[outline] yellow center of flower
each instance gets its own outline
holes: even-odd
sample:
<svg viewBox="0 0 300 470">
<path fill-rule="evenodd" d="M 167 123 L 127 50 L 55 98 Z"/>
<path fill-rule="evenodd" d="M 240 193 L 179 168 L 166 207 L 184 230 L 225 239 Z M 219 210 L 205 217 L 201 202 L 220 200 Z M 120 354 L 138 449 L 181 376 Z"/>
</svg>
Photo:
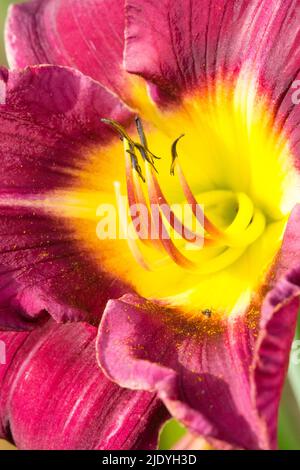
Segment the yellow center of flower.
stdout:
<svg viewBox="0 0 300 470">
<path fill-rule="evenodd" d="M 239 78 L 234 85 L 223 80 L 203 94 L 186 98 L 178 110 L 164 112 L 157 110 L 145 96 L 138 96 L 139 114 L 142 118 L 137 120 L 137 129 L 124 130 L 119 124 L 108 119 L 107 123 L 113 126 L 123 138 L 100 152 L 96 151 L 91 154 L 88 165 L 77 173 L 78 185 L 74 190 L 58 194 L 60 212 L 72 218 L 72 223 L 79 240 L 87 246 L 94 261 L 134 288 L 140 295 L 156 300 L 192 316 L 203 315 L 207 317 L 236 313 L 248 307 L 269 273 L 280 246 L 289 213 L 298 199 L 296 176 L 293 169 L 287 136 L 275 129 L 272 110 L 267 99 L 256 91 L 253 80 Z M 102 236 L 106 229 L 108 236 Z"/>
</svg>

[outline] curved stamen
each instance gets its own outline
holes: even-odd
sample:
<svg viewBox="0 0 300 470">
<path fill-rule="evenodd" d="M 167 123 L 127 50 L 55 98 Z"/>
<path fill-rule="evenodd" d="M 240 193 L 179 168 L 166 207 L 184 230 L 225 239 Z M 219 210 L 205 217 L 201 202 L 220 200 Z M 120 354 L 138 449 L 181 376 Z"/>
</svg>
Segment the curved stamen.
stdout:
<svg viewBox="0 0 300 470">
<path fill-rule="evenodd" d="M 131 157 L 131 163 L 130 167 L 132 167 L 137 173 L 143 182 L 145 183 L 145 179 L 143 175 L 142 170 L 138 162 L 135 152 L 130 143 L 129 142 L 130 148 L 128 149 L 126 149 L 126 153 L 130 155 Z M 126 139 L 125 142 L 128 142 Z"/>
<path fill-rule="evenodd" d="M 136 196 L 134 180 L 133 179 L 133 173 L 132 169 L 136 167 L 133 166 L 133 160 L 129 156 L 128 150 L 130 150 L 130 155 L 134 155 L 131 144 L 126 140 L 124 140 L 124 145 L 126 165 L 126 171 L 127 191 L 127 195 L 129 206 L 131 219 L 134 225 L 134 220 L 133 215 L 131 209 L 137 205 L 138 203 Z M 145 233 L 144 231 L 148 226 L 148 221 L 143 220 L 143 214 L 140 214 L 142 218 L 142 228 L 143 234 L 138 234 L 140 239 L 145 240 L 149 239 L 149 233 Z"/>
<path fill-rule="evenodd" d="M 126 237 L 128 247 L 134 258 L 141 267 L 149 272 L 151 270 L 142 253 L 138 246 L 136 241 L 133 236 L 129 232 L 127 224 L 127 209 L 124 205 L 123 199 L 120 190 L 120 185 L 119 181 L 114 183 L 117 205 L 119 210 L 120 222 L 123 230 Z"/>
<path fill-rule="evenodd" d="M 266 218 L 259 209 L 255 209 L 251 224 L 247 228 L 243 233 L 243 236 L 238 235 L 234 238 L 231 238 L 230 242 L 231 246 L 237 247 L 248 246 L 256 241 L 263 233 L 266 227 Z"/>
<path fill-rule="evenodd" d="M 151 209 L 147 200 L 142 186 L 139 178 L 134 175 L 133 176 L 137 203 L 141 205 L 146 208 L 147 213 L 148 231 L 148 238 L 142 241 L 148 245 L 153 245 L 153 247 L 160 251 L 164 251 L 163 247 L 160 241 L 159 234 L 158 232 L 156 233 L 154 225 L 153 216 Z"/>
<path fill-rule="evenodd" d="M 146 179 L 148 174 L 149 176 L 147 180 L 148 186 L 154 195 L 154 199 L 153 203 L 158 204 L 161 210 L 165 217 L 168 221 L 173 229 L 186 241 L 190 243 L 196 244 L 201 247 L 203 246 L 204 238 L 192 231 L 181 222 L 175 214 L 171 208 L 162 191 L 155 175 L 150 168 L 150 172 L 146 173 Z"/>
<path fill-rule="evenodd" d="M 193 269 L 196 267 L 195 264 L 181 253 L 174 244 L 169 235 L 165 227 L 160 211 L 158 209 L 157 217 L 153 217 L 153 221 L 156 232 L 159 233 L 161 243 L 172 260 L 178 265 L 186 269 Z M 150 203 L 154 208 L 156 204 L 156 196 L 153 185 L 150 185 L 149 190 L 149 195 Z M 149 181 L 151 177 L 150 175 L 151 169 L 148 165 L 146 168 L 146 180 Z"/>
<path fill-rule="evenodd" d="M 203 246 L 203 238 L 191 231 L 181 223 L 174 213 L 171 209 L 163 193 L 162 192 L 156 177 L 151 170 L 150 174 L 151 176 L 151 180 L 150 184 L 154 184 L 154 189 L 156 196 L 156 203 L 159 204 L 165 216 L 174 230 L 183 237 L 186 241 L 199 244 L 199 246 Z M 135 118 L 138 133 L 141 141 L 141 145 L 135 144 L 145 161 L 149 163 L 156 172 L 158 173 L 153 163 L 153 160 L 149 160 L 147 153 L 155 157 L 149 150 L 147 142 L 142 123 L 139 117 Z M 174 148 L 174 152 L 176 153 L 176 145 L 173 144 Z M 178 141 L 183 135 L 176 140 Z M 196 210 L 199 210 L 198 206 Z"/>
<path fill-rule="evenodd" d="M 174 141 L 171 148 L 172 162 L 170 172 L 174 176 L 176 170 L 185 198 L 194 217 L 207 234 L 200 234 L 188 227 L 175 213 L 164 194 L 162 190 L 156 175 L 157 171 L 154 164 L 154 158 L 158 158 L 149 149 L 141 119 L 137 116 L 135 120 L 140 142 L 134 142 L 120 124 L 110 119 L 101 120 L 115 129 L 120 136 L 124 144 L 126 168 L 127 198 L 132 225 L 128 227 L 127 205 L 120 194 L 120 183 L 115 183 L 115 189 L 121 224 L 125 232 L 129 249 L 136 260 L 144 269 L 149 270 L 163 266 L 171 260 L 180 267 L 194 272 L 200 275 L 207 275 L 224 269 L 236 261 L 246 251 L 247 247 L 258 239 L 264 231 L 266 226 L 266 219 L 260 210 L 256 209 L 250 198 L 244 193 L 234 193 L 230 191 L 211 191 L 195 197 L 185 177 L 178 158 L 177 146 L 184 133 Z M 209 206 L 217 205 L 225 199 L 232 199 L 237 202 L 237 211 L 234 219 L 227 228 L 220 229 L 207 218 L 197 200 L 199 197 L 202 202 Z M 140 247 L 140 241 L 151 248 L 158 249 L 165 257 L 155 260 L 151 267 L 145 258 L 143 251 Z M 184 254 L 184 249 L 190 249 L 193 244 L 197 249 L 192 260 Z M 180 235 L 180 243 L 184 240 L 188 244 L 179 248 L 172 238 L 176 233 Z M 137 229 L 133 208 L 139 215 L 138 225 L 141 230 Z M 139 163 L 139 156 L 141 156 L 145 173 L 144 177 L 142 168 Z M 199 246 L 204 248 L 200 253 Z M 139 204 L 144 209 L 140 211 Z"/>
<path fill-rule="evenodd" d="M 254 207 L 253 203 L 250 198 L 245 195 L 247 194 L 241 193 L 237 193 L 238 207 L 238 211 L 236 216 L 234 220 L 231 224 L 225 231 L 227 238 L 233 237 L 240 234 L 242 232 L 248 227 L 251 222 L 253 218 Z"/>
<path fill-rule="evenodd" d="M 139 211 L 139 217 L 141 220 L 140 227 L 141 225 L 141 234 L 136 231 L 140 240 L 147 245 L 153 245 L 160 250 L 161 246 L 157 241 L 158 237 L 152 240 L 150 228 L 152 223 L 152 216 L 142 188 L 140 182 L 140 177 L 135 175 L 137 174 L 133 172 L 132 160 L 128 156 L 134 154 L 131 144 L 126 140 L 124 140 L 124 144 L 126 167 L 127 195 L 128 200 L 129 204 L 129 210 L 132 222 L 135 227 L 135 222 L 132 210 L 135 207 L 140 206 L 143 210 Z M 144 213 L 143 209 L 145 210 L 146 214 Z"/>
<path fill-rule="evenodd" d="M 223 233 L 207 218 L 203 212 L 199 216 L 199 205 L 186 179 L 178 160 L 177 145 L 180 140 L 185 135 L 183 134 L 175 140 L 172 145 L 171 151 L 172 155 L 172 161 L 170 173 L 174 176 L 176 167 L 177 169 L 178 176 L 185 196 L 192 209 L 194 215 L 197 219 L 201 225 L 204 220 L 204 228 L 211 236 L 216 237 L 222 237 Z"/>
</svg>

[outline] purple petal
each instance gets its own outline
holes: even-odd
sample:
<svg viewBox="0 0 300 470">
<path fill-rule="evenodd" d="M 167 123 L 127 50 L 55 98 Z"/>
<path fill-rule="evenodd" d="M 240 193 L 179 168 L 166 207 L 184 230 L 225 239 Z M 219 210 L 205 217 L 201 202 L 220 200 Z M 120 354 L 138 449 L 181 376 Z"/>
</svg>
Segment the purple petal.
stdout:
<svg viewBox="0 0 300 470">
<path fill-rule="evenodd" d="M 223 331 L 210 336 L 203 333 L 201 325 L 192 325 L 187 321 L 179 321 L 172 313 L 164 311 L 142 299 L 132 296 L 125 296 L 121 299 L 109 302 L 102 319 L 98 341 L 98 355 L 101 366 L 107 375 L 122 386 L 134 389 L 156 391 L 172 415 L 188 427 L 192 433 L 229 442 L 238 447 L 253 449 L 266 446 L 256 433 L 258 425 L 257 418 L 251 404 L 247 372 L 250 366 L 251 354 L 249 333 L 243 321 L 231 321 L 224 325 Z"/>
<path fill-rule="evenodd" d="M 33 0 L 20 5 L 12 6 L 9 13 L 6 31 L 6 42 L 8 59 L 11 67 L 21 68 L 30 65 L 47 63 L 51 64 L 71 66 L 79 70 L 97 80 L 106 87 L 112 90 L 120 96 L 125 97 L 128 86 L 128 79 L 122 66 L 124 42 L 124 1 L 120 0 L 60 0 Z"/>
<path fill-rule="evenodd" d="M 130 113 L 117 98 L 93 80 L 72 69 L 52 66 L 30 67 L 21 72 L 10 72 L 5 84 L 5 103 L 0 106 L 1 140 L 1 195 L 10 193 L 23 194 L 35 194 L 72 185 L 73 179 L 70 171 L 80 170 L 85 160 L 89 159 L 88 150 L 107 143 L 113 135 L 105 124 L 101 123 L 101 118 L 108 116 L 123 123 L 129 119 Z"/>
<path fill-rule="evenodd" d="M 46 316 L 46 312 L 44 312 L 44 306 L 40 301 L 39 295 L 34 295 L 34 288 L 27 296 L 27 291 L 15 278 L 12 272 L 6 267 L 0 265 L 0 317 L 1 329 L 6 329 L 25 330 L 33 328 L 37 324 L 33 320 L 37 319 L 42 322 Z"/>
<path fill-rule="evenodd" d="M 298 73 L 300 51 L 299 47 L 300 31 L 298 0 L 288 2 L 284 0 L 240 0 L 193 0 L 189 1 L 181 0 L 174 2 L 163 0 L 158 3 L 154 0 L 127 0 L 126 13 L 127 19 L 125 64 L 128 71 L 141 75 L 155 86 L 153 96 L 157 98 L 177 99 L 184 93 L 207 86 L 220 73 L 237 74 L 244 65 L 250 66 L 263 86 L 272 94 L 272 98 L 280 103 Z"/>
<path fill-rule="evenodd" d="M 205 436 L 210 440 L 224 441 L 235 447 L 249 449 L 265 449 L 276 448 L 277 414 L 291 346 L 299 304 L 300 284 L 299 265 L 297 272 L 291 264 L 291 271 L 277 281 L 263 303 L 260 330 L 256 332 L 256 322 L 243 311 L 239 317 L 225 319 L 222 324 L 214 324 L 213 319 L 204 320 L 198 317 L 194 322 L 131 294 L 109 302 L 101 322 L 98 337 L 98 356 L 101 367 L 110 378 L 122 386 L 134 389 L 156 391 L 172 415 L 184 423 L 193 434 Z M 281 270 L 297 244 L 299 253 L 300 209 L 296 208 L 289 223 L 278 266 Z M 295 241 L 290 245 L 291 233 Z"/>
<path fill-rule="evenodd" d="M 269 434 L 272 448 L 276 448 L 277 442 L 277 430 L 279 399 L 285 379 L 288 366 L 291 345 L 294 338 L 295 331 L 299 309 L 300 279 L 299 257 L 300 208 L 298 205 L 293 212 L 289 222 L 285 236 L 284 246 L 277 264 L 276 275 L 277 281 L 274 287 L 265 300 L 262 310 L 260 325 L 260 332 L 255 351 L 253 374 L 253 391 L 257 409 L 264 421 Z"/>
<path fill-rule="evenodd" d="M 118 99 L 94 81 L 66 67 L 43 66 L 10 73 L 8 79 L 1 81 L 5 86 L 5 104 L 0 105 L 0 122 L 1 130 L 0 153 L 1 162 L 0 181 L 1 188 L 0 201 L 0 247 L 1 287 L 8 282 L 14 287 L 21 286 L 22 291 L 16 300 L 11 290 L 10 305 L 13 312 L 17 308 L 25 311 L 31 318 L 46 308 L 57 320 L 98 319 L 109 296 L 118 296 L 125 290 L 108 274 L 104 276 L 86 248 L 65 220 L 52 215 L 43 205 L 37 206 L 35 200 L 42 200 L 56 190 L 70 188 L 76 179 L 73 175 L 82 168 L 90 156 L 91 149 L 101 150 L 101 146 L 108 143 L 112 135 L 106 126 L 101 123 L 101 117 L 114 116 L 116 120 L 126 121 L 130 115 Z M 9 306 L 7 291 L 0 294 L 0 305 L 2 296 L 5 308 Z M 7 315 L 0 312 L 0 325 L 7 327 Z"/>
<path fill-rule="evenodd" d="M 168 414 L 155 395 L 148 392 L 135 392 L 120 388 L 106 379 L 99 369 L 95 355 L 95 341 L 96 329 L 83 323 L 64 325 L 58 325 L 51 321 L 30 333 L 0 333 L 0 340 L 6 344 L 7 352 L 7 365 L 0 365 L 0 385 L 1 389 L 0 408 L 0 436 L 13 441 L 19 449 L 110 449 L 152 449 L 156 447 L 159 429 L 164 421 L 168 418 Z"/>
</svg>

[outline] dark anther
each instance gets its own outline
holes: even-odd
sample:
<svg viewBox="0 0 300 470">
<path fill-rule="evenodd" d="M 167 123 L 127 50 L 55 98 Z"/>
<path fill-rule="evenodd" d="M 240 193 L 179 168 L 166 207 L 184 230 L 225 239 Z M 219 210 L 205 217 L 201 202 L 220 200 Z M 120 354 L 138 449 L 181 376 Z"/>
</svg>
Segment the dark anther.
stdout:
<svg viewBox="0 0 300 470">
<path fill-rule="evenodd" d="M 132 141 L 122 126 L 115 121 L 110 119 L 102 118 L 101 121 L 102 122 L 105 124 L 109 125 L 115 130 L 118 132 L 122 140 L 125 138 L 127 140 L 131 143 L 132 143 Z"/>
<path fill-rule="evenodd" d="M 135 148 L 139 151 L 143 159 L 149 163 L 158 174 L 157 168 L 156 170 L 153 160 L 153 159 L 150 158 L 148 154 L 149 152 L 148 150 L 143 147 L 144 146 L 138 143 L 134 143 Z"/>
<path fill-rule="evenodd" d="M 125 151 L 131 156 L 131 162 L 132 166 L 144 183 L 145 183 L 145 179 L 143 175 L 142 170 L 138 162 L 138 160 L 134 150 L 134 148 L 130 143 L 130 149 Z"/>
<path fill-rule="evenodd" d="M 202 314 L 208 318 L 211 318 L 212 314 L 212 311 L 209 309 L 204 309 L 206 310 L 202 310 Z"/>
<path fill-rule="evenodd" d="M 130 149 L 126 151 L 130 154 L 133 168 L 137 171 L 142 180 L 145 182 L 145 180 L 134 149 L 138 150 L 144 161 L 147 161 L 152 166 L 154 170 L 158 173 L 155 167 L 154 163 L 154 159 L 160 159 L 150 151 L 148 147 L 146 138 L 141 119 L 137 116 L 135 119 L 137 129 L 141 143 L 133 141 L 126 132 L 124 128 L 118 123 L 112 119 L 102 118 L 101 122 L 110 126 L 119 134 L 121 141 L 125 140 L 129 143 Z"/>
<path fill-rule="evenodd" d="M 137 116 L 135 118 L 136 126 L 139 136 L 141 142 L 143 146 L 143 147 L 148 148 L 147 141 L 143 127 L 141 119 Z"/>
<path fill-rule="evenodd" d="M 140 151 L 141 147 L 146 153 L 147 154 L 149 163 L 150 163 L 150 159 L 154 164 L 154 159 L 160 159 L 160 157 L 158 157 L 149 150 L 149 149 L 138 143 L 134 143 L 134 144 Z"/>
<path fill-rule="evenodd" d="M 181 134 L 173 143 L 171 149 L 172 161 L 170 171 L 170 173 L 173 177 L 175 173 L 175 167 L 176 159 L 178 158 L 177 147 L 178 142 L 185 136 L 185 134 Z"/>
<path fill-rule="evenodd" d="M 158 157 L 149 150 L 146 137 L 141 119 L 137 116 L 135 119 L 137 129 L 141 144 L 144 150 L 154 159 L 160 159 L 160 157 Z M 136 144 L 137 148 L 139 144 Z"/>
</svg>

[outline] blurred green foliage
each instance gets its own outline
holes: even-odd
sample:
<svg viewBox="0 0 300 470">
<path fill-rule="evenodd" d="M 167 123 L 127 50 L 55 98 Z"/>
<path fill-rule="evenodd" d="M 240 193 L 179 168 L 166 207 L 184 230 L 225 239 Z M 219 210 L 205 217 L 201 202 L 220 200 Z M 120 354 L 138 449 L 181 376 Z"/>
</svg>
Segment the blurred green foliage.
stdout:
<svg viewBox="0 0 300 470">
<path fill-rule="evenodd" d="M 171 448 L 185 435 L 186 431 L 184 427 L 179 424 L 176 420 L 172 419 L 164 427 L 160 437 L 160 449 L 163 450 L 167 450 Z"/>
<path fill-rule="evenodd" d="M 281 449 L 290 450 L 300 450 L 300 353 L 299 349 L 300 331 L 300 315 L 299 318 L 295 339 L 298 343 L 292 352 L 289 370 L 285 388 L 282 399 L 279 417 L 279 445 Z"/>
<path fill-rule="evenodd" d="M 281 449 L 295 449 L 300 450 L 300 395 L 296 392 L 300 392 L 300 365 L 293 365 L 294 369 L 292 370 L 293 380 L 293 388 L 288 382 L 285 390 L 280 411 L 279 441 Z M 173 446 L 178 439 L 184 435 L 185 431 L 174 419 L 167 424 L 162 433 L 160 445 L 161 449 L 167 449 Z M 1 33 L 0 48 L 0 65 L 5 65 L 6 61 L 4 49 L 4 24 L 8 6 L 13 3 L 20 3 L 25 0 L 0 0 L 0 29 Z M 300 335 L 298 331 L 298 339 Z M 295 391 L 295 384 L 297 389 Z"/>
<path fill-rule="evenodd" d="M 0 28 L 1 32 L 0 51 L 0 65 L 6 64 L 5 54 L 4 49 L 4 36 L 3 31 L 4 27 L 4 23 L 7 10 L 9 4 L 14 2 L 7 0 L 0 0 Z"/>
<path fill-rule="evenodd" d="M 4 24 L 6 16 L 7 10 L 10 4 L 15 3 L 21 3 L 25 0 L 0 0 L 0 30 L 1 34 L 0 43 L 0 65 L 6 65 L 6 60 L 4 46 L 4 32 L 3 34 L 4 28 Z"/>
</svg>

